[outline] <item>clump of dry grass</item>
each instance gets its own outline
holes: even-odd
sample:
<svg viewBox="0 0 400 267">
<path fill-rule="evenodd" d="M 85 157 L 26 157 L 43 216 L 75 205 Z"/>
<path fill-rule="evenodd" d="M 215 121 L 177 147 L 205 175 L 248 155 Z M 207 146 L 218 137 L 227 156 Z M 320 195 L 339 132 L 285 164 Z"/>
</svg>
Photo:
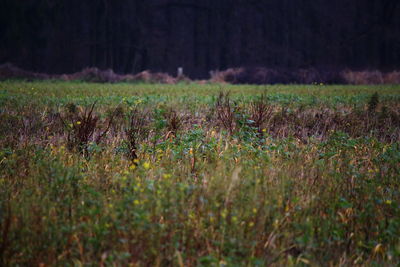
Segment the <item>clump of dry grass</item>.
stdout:
<svg viewBox="0 0 400 267">
<path fill-rule="evenodd" d="M 177 80 L 177 79 L 165 73 L 153 73 L 147 70 L 139 73 L 130 77 L 127 77 L 126 81 L 142 82 L 153 83 L 176 84 Z"/>
<path fill-rule="evenodd" d="M 387 73 L 386 73 L 383 78 L 385 84 L 400 84 L 400 71 L 395 71 Z"/>
<path fill-rule="evenodd" d="M 362 85 L 363 84 L 383 84 L 384 80 L 384 78 L 383 74 L 379 71 L 354 71 L 346 70 L 348 71 L 343 71 L 342 74 L 345 80 L 348 84 Z"/>
<path fill-rule="evenodd" d="M 77 149 L 81 153 L 87 157 L 89 156 L 89 144 L 92 143 L 99 144 L 109 131 L 114 122 L 114 118 L 119 115 L 119 108 L 117 107 L 115 111 L 110 114 L 106 123 L 101 122 L 99 115 L 97 115 L 95 111 L 96 101 L 91 106 L 86 108 L 78 107 L 72 103 L 66 104 L 66 112 L 63 114 L 59 114 L 59 118 L 63 124 L 67 134 L 67 147 L 71 150 Z"/>
<path fill-rule="evenodd" d="M 269 104 L 268 103 L 264 94 L 260 98 L 250 103 L 250 109 L 249 107 L 250 115 L 250 119 L 253 123 L 254 122 L 252 126 L 254 126 L 257 130 L 259 134 L 262 134 L 264 129 L 268 125 L 272 118 L 273 110 L 273 106 Z"/>
<path fill-rule="evenodd" d="M 134 161 L 138 159 L 137 153 L 140 142 L 148 137 L 149 133 L 149 123 L 146 118 L 146 114 L 138 109 L 133 109 L 129 115 L 129 119 L 128 126 L 124 129 L 126 137 L 126 141 L 128 146 L 128 156 L 130 160 Z"/>
<path fill-rule="evenodd" d="M 164 113 L 164 115 L 166 122 L 166 126 L 168 131 L 167 136 L 171 136 L 169 135 L 175 136 L 182 127 L 184 122 L 183 118 L 176 110 L 170 109 Z"/>
<path fill-rule="evenodd" d="M 222 127 L 223 127 L 232 135 L 234 131 L 236 126 L 235 117 L 235 109 L 234 104 L 230 98 L 229 96 L 229 92 L 225 92 L 225 93 L 221 91 L 218 96 L 215 105 L 215 110 L 218 121 Z"/>
</svg>

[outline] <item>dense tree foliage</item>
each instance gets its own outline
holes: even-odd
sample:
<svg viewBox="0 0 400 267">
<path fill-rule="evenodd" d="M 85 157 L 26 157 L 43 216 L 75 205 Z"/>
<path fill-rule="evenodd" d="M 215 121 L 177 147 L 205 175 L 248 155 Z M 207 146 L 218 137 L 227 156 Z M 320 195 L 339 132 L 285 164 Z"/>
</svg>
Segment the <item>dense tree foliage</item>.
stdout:
<svg viewBox="0 0 400 267">
<path fill-rule="evenodd" d="M 95 66 L 103 69 L 111 68 L 120 73 L 134 73 L 146 69 L 175 73 L 178 66 L 183 66 L 186 74 L 192 77 L 203 77 L 208 75 L 209 70 L 241 66 L 258 66 L 287 68 L 319 67 L 364 69 L 375 68 L 386 70 L 397 68 L 400 61 L 400 5 L 397 0 L 339 0 L 335 1 L 277 0 L 125 0 L 80 1 L 76 0 L 2 0 L 0 12 L 0 63 L 11 62 L 28 69 L 51 73 L 73 72 L 88 66 Z"/>
</svg>

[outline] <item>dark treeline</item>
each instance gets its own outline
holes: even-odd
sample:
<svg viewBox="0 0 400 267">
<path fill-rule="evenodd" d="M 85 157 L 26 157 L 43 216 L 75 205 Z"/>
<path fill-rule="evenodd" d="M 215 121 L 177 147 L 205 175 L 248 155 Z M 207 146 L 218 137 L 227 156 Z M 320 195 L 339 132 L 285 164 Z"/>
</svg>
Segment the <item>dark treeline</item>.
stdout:
<svg viewBox="0 0 400 267">
<path fill-rule="evenodd" d="M 80 70 L 85 67 L 111 68 L 118 73 L 135 73 L 147 69 L 175 73 L 178 66 L 184 66 L 184 73 L 194 78 L 207 77 L 210 70 L 247 66 L 260 66 L 272 68 L 305 68 L 314 67 L 391 70 L 400 67 L 400 5 L 398 0 L 338 0 L 334 1 L 318 0 L 138 0 L 104 0 L 100 1 L 64 0 L 2 0 L 0 11 L 0 63 L 9 62 L 30 70 L 51 73 L 68 73 Z"/>
</svg>

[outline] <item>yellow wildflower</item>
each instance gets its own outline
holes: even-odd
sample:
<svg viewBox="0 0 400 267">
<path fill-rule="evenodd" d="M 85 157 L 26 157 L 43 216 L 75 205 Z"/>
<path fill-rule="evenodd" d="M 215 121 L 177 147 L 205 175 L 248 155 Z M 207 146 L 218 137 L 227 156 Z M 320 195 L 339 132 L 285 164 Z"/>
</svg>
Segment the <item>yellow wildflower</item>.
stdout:
<svg viewBox="0 0 400 267">
<path fill-rule="evenodd" d="M 227 214 L 227 210 L 225 208 L 221 213 L 222 218 L 226 218 Z"/>
<path fill-rule="evenodd" d="M 130 165 L 129 169 L 132 170 L 136 169 L 136 165 L 135 164 L 131 164 L 133 165 Z"/>
<path fill-rule="evenodd" d="M 195 214 L 192 212 L 190 212 L 188 217 L 193 220 L 196 218 Z"/>
<path fill-rule="evenodd" d="M 146 170 L 150 169 L 150 163 L 149 162 L 145 162 L 144 161 L 143 166 Z"/>
</svg>

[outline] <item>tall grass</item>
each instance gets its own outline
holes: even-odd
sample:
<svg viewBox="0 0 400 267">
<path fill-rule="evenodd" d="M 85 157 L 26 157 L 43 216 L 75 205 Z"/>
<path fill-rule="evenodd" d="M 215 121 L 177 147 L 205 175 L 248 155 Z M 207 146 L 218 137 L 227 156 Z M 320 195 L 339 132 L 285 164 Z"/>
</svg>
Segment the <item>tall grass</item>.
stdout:
<svg viewBox="0 0 400 267">
<path fill-rule="evenodd" d="M 192 97 L 185 96 L 189 89 L 180 85 L 175 89 L 168 86 L 158 88 L 159 95 L 146 94 L 144 89 L 114 85 L 109 89 L 78 83 L 55 83 L 60 91 L 51 88 L 51 83 L 0 83 L 2 104 L 0 113 L 0 266 L 86 265 L 147 266 L 294 266 L 400 265 L 400 182 L 399 105 L 394 101 L 398 88 L 371 88 L 347 87 L 340 89 L 335 87 L 315 89 L 315 99 L 306 105 L 301 98 L 304 87 L 287 88 L 300 102 L 286 104 L 273 92 L 265 94 L 264 88 L 234 87 L 231 93 L 218 100 L 218 89 L 210 87 L 196 87 Z M 92 133 L 84 141 L 84 153 L 80 150 L 83 142 L 70 142 L 72 135 L 77 134 L 89 112 L 97 121 Z M 79 100 L 93 93 L 99 104 L 76 102 L 69 95 L 76 85 L 81 95 Z M 40 87 L 37 98 L 15 99 L 19 86 L 25 94 Z M 346 89 L 356 103 L 337 103 L 334 97 L 342 97 Z M 229 112 L 233 127 L 223 124 L 221 112 Z M 45 98 L 52 90 L 57 95 L 51 103 Z M 72 127 L 67 122 L 70 111 Z"/>
</svg>

